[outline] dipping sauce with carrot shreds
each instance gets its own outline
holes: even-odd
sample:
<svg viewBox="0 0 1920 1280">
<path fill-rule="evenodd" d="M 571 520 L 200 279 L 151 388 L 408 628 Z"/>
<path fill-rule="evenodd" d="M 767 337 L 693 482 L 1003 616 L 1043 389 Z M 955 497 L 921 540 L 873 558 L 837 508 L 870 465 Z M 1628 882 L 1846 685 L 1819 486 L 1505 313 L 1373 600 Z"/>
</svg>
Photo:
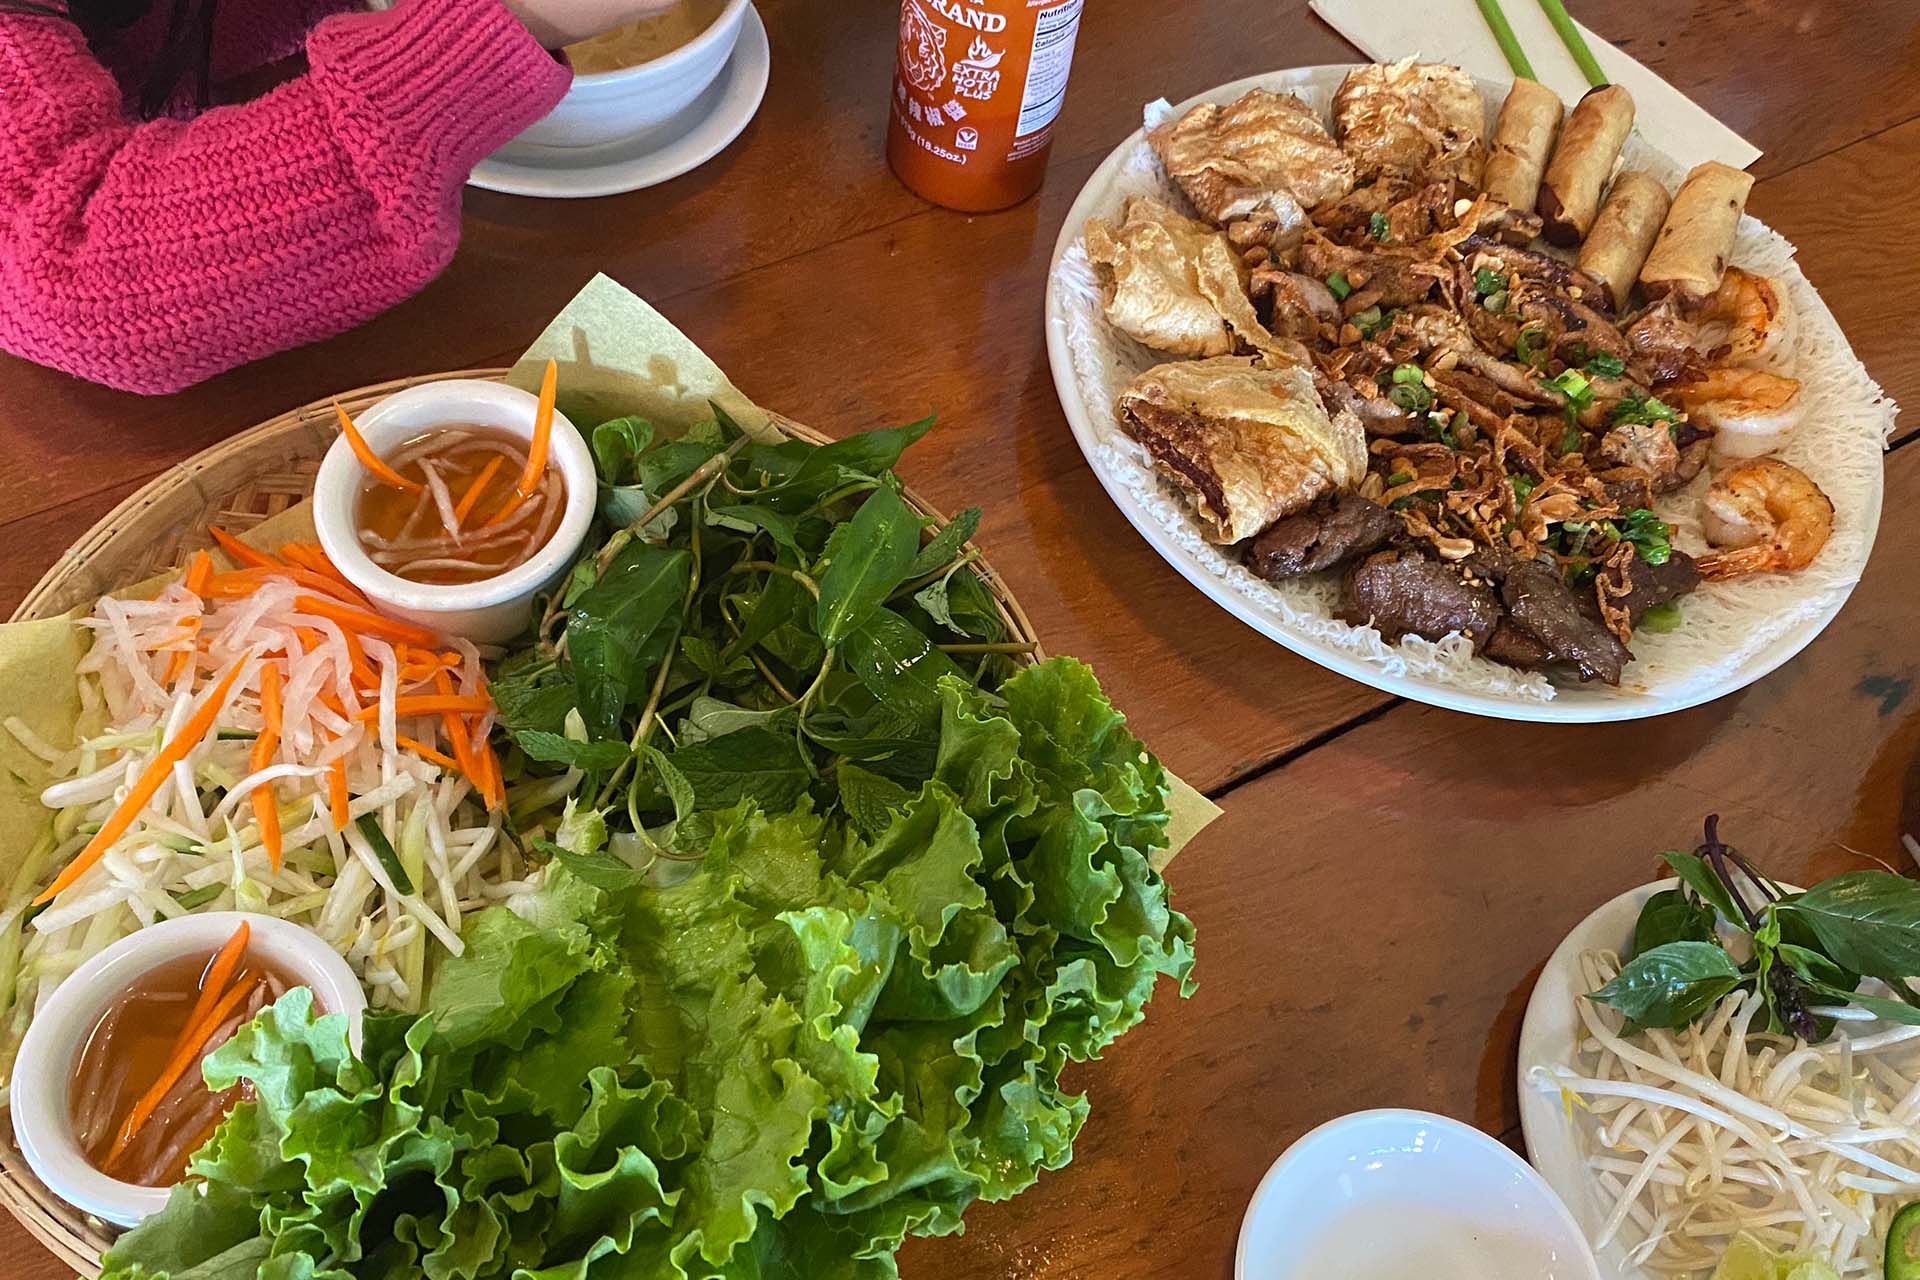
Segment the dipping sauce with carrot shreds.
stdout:
<svg viewBox="0 0 1920 1280">
<path fill-rule="evenodd" d="M 95 1168 L 117 1180 L 148 1186 L 169 1186 L 183 1178 L 189 1158 L 208 1139 L 231 1108 L 247 1094 L 245 1084 L 215 1094 L 204 1084 L 201 1061 L 287 989 L 301 984 L 299 978 L 252 948 L 244 926 L 219 952 L 179 956 L 146 972 L 98 1018 L 82 1049 L 70 1088 L 69 1107 L 77 1142 Z"/>
<path fill-rule="evenodd" d="M 336 405 L 340 426 L 368 475 L 355 506 L 355 528 L 362 547 L 375 564 L 408 581 L 440 585 L 468 584 L 495 577 L 531 559 L 552 537 L 566 509 L 565 483 L 559 469 L 548 464 L 557 366 L 550 360 L 543 379 L 531 440 L 477 425 L 449 424 L 410 440 L 384 458 L 375 454 L 345 411 Z"/>
</svg>

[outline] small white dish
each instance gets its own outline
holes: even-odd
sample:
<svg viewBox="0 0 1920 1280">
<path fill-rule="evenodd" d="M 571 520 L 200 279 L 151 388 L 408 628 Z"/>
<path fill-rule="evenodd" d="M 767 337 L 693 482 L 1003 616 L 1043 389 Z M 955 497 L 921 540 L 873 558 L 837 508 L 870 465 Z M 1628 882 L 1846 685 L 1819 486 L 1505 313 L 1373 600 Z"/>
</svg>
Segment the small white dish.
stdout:
<svg viewBox="0 0 1920 1280">
<path fill-rule="evenodd" d="M 1538 1173 L 1497 1140 L 1461 1122 L 1416 1110 L 1360 1111 L 1323 1124 L 1298 1140 L 1273 1164 L 1256 1189 L 1242 1224 L 1235 1261 L 1235 1280 L 1404 1280 L 1600 1280 L 1593 1256 L 1580 1229 Z"/>
<path fill-rule="evenodd" d="M 537 146 L 575 148 L 604 145 L 659 126 L 679 115 L 713 83 L 731 57 L 751 0 L 729 0 L 713 22 L 692 40 L 646 62 L 610 70 L 576 74 L 561 101 L 548 114 L 525 129 L 514 141 Z"/>
<path fill-rule="evenodd" d="M 96 1169 L 80 1149 L 70 1118 L 70 1084 L 87 1036 L 112 1002 L 148 971 L 179 956 L 217 951 L 245 920 L 251 927 L 249 947 L 299 977 L 312 989 L 318 1008 L 348 1017 L 349 1042 L 357 1052 L 366 998 L 350 967 L 333 948 L 307 929 L 273 917 L 251 913 L 217 912 L 175 918 L 143 928 L 103 950 L 67 977 L 34 1018 L 22 1042 L 9 1095 L 13 1131 L 26 1161 L 50 1190 L 84 1212 L 124 1228 L 135 1225 L 167 1204 L 169 1188 L 139 1186 L 114 1179 Z"/>
<path fill-rule="evenodd" d="M 376 565 L 359 543 L 354 512 L 367 473 L 343 436 L 335 440 L 319 467 L 314 486 L 314 522 L 323 549 L 345 577 L 383 611 L 447 634 L 464 636 L 480 644 L 509 641 L 528 625 L 531 601 L 567 572 L 587 534 L 597 498 L 597 479 L 591 451 L 577 429 L 556 409 L 551 428 L 548 465 L 559 468 L 566 490 L 564 512 L 551 538 L 532 558 L 503 574 L 479 582 L 449 585 L 412 583 Z M 450 424 L 483 426 L 531 440 L 538 399 L 524 390 L 492 381 L 452 379 L 415 386 L 388 396 L 359 415 L 355 422 L 372 451 L 384 457 L 419 435 Z"/>
<path fill-rule="evenodd" d="M 619 194 L 658 185 L 700 166 L 727 147 L 751 122 L 764 97 L 770 74 L 770 47 L 766 30 L 757 12 L 748 4 L 740 24 L 737 44 L 721 72 L 693 101 L 673 117 L 654 126 L 596 146 L 546 146 L 528 142 L 524 134 L 477 164 L 468 179 L 470 186 L 503 193 L 548 198 L 588 198 Z"/>
</svg>

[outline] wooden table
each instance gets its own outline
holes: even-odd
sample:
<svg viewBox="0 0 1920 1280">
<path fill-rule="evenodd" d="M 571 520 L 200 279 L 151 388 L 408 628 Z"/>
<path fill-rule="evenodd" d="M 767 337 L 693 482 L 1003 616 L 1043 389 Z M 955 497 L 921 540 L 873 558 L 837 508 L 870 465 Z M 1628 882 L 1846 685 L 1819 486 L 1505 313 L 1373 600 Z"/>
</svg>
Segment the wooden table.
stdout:
<svg viewBox="0 0 1920 1280">
<path fill-rule="evenodd" d="M 1920 739 L 1911 591 L 1920 573 L 1920 462 L 1908 413 L 1888 461 L 1886 517 L 1866 582 L 1824 637 L 1744 694 L 1658 721 L 1585 728 L 1499 723 L 1407 704 L 1330 674 L 1262 639 L 1205 600 L 1159 560 L 1105 499 L 1066 431 L 1043 353 L 1044 270 L 1067 205 L 1100 158 L 1137 123 L 1140 103 L 1278 67 L 1353 60 L 1355 53 L 1295 0 L 1104 0 L 1089 7 L 1046 187 L 1036 199 L 999 216 L 969 217 L 928 207 L 894 182 L 881 159 L 895 0 L 760 0 L 775 52 L 772 84 L 760 116 L 735 145 L 699 172 L 652 191 L 571 205 L 468 192 L 464 245 L 446 273 L 417 298 L 356 331 L 164 399 L 142 401 L 1 358 L 0 616 L 63 548 L 114 503 L 172 462 L 295 403 L 410 372 L 505 363 L 596 269 L 653 300 L 760 401 L 837 434 L 940 411 L 942 424 L 910 460 L 909 478 L 938 504 L 986 506 L 981 538 L 1054 649 L 1085 657 L 1167 763 L 1222 802 L 1227 816 L 1174 866 L 1176 901 L 1199 925 L 1201 991 L 1186 1003 L 1163 991 L 1147 1024 L 1075 1077 L 1094 1107 L 1073 1164 L 1011 1203 L 975 1208 L 963 1239 L 912 1243 L 901 1256 L 908 1277 L 1227 1276 L 1245 1198 L 1273 1156 L 1309 1127 L 1353 1108 L 1400 1104 L 1446 1112 L 1517 1141 L 1514 1059 L 1518 1020 L 1536 971 L 1563 933 L 1597 904 L 1652 874 L 1658 849 L 1693 844 L 1703 814 L 1783 878 L 1803 880 L 1878 859 L 1903 868 Z M 1772 0 L 1651 7 L 1635 0 L 1575 0 L 1575 11 L 1764 149 L 1751 209 L 1789 238 L 1873 374 L 1896 400 L 1920 404 L 1920 227 L 1899 189 L 1920 160 L 1920 15 L 1903 0 Z M 64 1274 L 10 1220 L 0 1221 L 0 1271 L 31 1280 Z"/>
</svg>

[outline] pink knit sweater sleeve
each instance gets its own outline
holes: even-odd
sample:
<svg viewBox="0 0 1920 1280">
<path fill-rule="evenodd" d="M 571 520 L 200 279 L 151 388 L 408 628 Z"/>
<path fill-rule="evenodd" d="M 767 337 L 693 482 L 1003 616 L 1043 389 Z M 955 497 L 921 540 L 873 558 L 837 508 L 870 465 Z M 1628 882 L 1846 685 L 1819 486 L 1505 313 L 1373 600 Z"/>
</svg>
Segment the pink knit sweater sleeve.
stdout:
<svg viewBox="0 0 1920 1280">
<path fill-rule="evenodd" d="M 148 394 L 175 390 L 247 361 L 347 329 L 416 292 L 447 263 L 457 242 L 460 188 L 472 164 L 548 110 L 563 93 L 571 75 L 494 0 L 402 0 L 388 12 L 343 14 L 321 22 L 308 38 L 309 72 L 250 103 L 212 109 L 192 119 L 128 123 L 117 86 L 68 22 L 39 17 L 0 15 L 0 345 L 18 355 L 115 387 Z"/>
</svg>

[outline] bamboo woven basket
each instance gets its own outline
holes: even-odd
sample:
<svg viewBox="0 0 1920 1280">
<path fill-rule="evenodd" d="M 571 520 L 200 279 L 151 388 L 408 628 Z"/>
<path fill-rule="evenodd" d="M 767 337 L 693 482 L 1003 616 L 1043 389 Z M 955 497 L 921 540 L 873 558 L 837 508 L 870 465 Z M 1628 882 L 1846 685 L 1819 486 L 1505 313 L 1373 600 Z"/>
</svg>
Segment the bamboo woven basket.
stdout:
<svg viewBox="0 0 1920 1280">
<path fill-rule="evenodd" d="M 93 602 L 101 595 L 183 563 L 193 552 L 212 545 L 208 525 L 239 533 L 307 498 L 321 459 L 338 433 L 331 396 L 247 429 L 175 466 L 130 496 L 82 536 L 36 584 L 12 616 L 15 622 L 50 617 Z M 34 1177 L 13 1145 L 10 1125 L 0 1111 L 0 1204 L 44 1246 L 83 1276 L 98 1276 L 101 1254 L 113 1238 L 112 1230 L 63 1202 Z M 984 558 L 972 564 L 994 600 L 1011 639 L 1035 645 L 1028 661 L 1045 656 L 1024 610 Z M 412 386 L 454 378 L 504 379 L 507 369 L 481 369 L 417 376 L 360 388 L 336 398 L 354 416 L 386 396 Z M 820 445 L 832 437 L 776 415 L 775 426 L 790 436 Z M 911 507 L 944 525 L 946 516 L 908 487 L 904 494 Z"/>
</svg>

